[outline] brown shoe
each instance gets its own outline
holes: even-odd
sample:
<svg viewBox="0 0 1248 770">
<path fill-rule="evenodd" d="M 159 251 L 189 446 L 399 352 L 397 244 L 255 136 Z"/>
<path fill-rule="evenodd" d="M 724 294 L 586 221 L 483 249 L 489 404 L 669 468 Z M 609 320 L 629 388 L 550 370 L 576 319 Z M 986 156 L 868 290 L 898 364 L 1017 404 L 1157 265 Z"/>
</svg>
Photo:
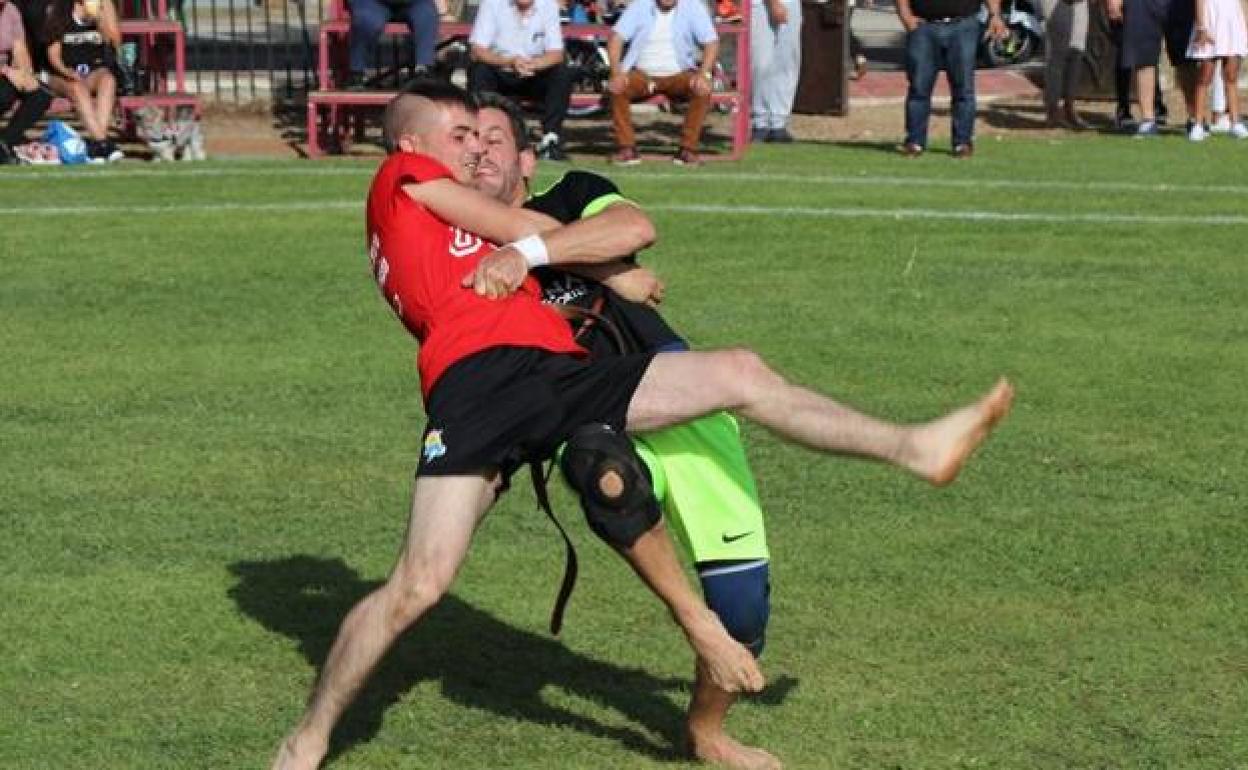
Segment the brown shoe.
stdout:
<svg viewBox="0 0 1248 770">
<path fill-rule="evenodd" d="M 702 162 L 698 154 L 692 150 L 685 148 L 681 148 L 674 156 L 672 162 L 677 165 L 686 166 L 699 166 Z"/>
<path fill-rule="evenodd" d="M 973 145 L 969 144 L 959 144 L 954 147 L 952 153 L 953 158 L 958 159 L 970 159 L 973 155 Z"/>
<path fill-rule="evenodd" d="M 611 164 L 623 166 L 634 166 L 641 163 L 641 158 L 635 147 L 623 147 L 618 150 L 609 160 Z"/>
<path fill-rule="evenodd" d="M 849 80 L 859 80 L 866 76 L 868 68 L 868 63 L 865 56 L 859 55 L 855 58 L 853 70 L 848 75 Z"/>
<path fill-rule="evenodd" d="M 904 143 L 897 148 L 897 151 L 906 158 L 916 158 L 922 155 L 924 151 L 923 147 L 914 143 Z"/>
</svg>

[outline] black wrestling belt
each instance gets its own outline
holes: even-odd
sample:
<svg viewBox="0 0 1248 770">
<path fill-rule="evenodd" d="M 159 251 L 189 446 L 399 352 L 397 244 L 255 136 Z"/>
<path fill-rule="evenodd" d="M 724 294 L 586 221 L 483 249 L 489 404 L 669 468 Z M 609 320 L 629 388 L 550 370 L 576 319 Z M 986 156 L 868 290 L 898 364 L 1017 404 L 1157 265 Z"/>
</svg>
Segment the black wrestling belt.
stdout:
<svg viewBox="0 0 1248 770">
<path fill-rule="evenodd" d="M 564 612 L 575 585 L 579 570 L 577 555 L 572 541 L 554 512 L 550 503 L 547 485 L 556 461 L 552 458 L 530 461 L 530 474 L 538 505 L 553 523 L 565 543 L 565 570 L 552 612 L 550 626 L 551 635 L 558 635 L 562 628 Z M 578 343 L 595 327 L 605 332 L 615 348 L 621 355 L 630 352 L 624 337 L 614 323 L 602 313 L 606 300 L 602 295 L 593 300 L 589 308 L 568 304 L 554 306 L 568 321 L 580 319 L 580 324 L 573 336 Z"/>
</svg>

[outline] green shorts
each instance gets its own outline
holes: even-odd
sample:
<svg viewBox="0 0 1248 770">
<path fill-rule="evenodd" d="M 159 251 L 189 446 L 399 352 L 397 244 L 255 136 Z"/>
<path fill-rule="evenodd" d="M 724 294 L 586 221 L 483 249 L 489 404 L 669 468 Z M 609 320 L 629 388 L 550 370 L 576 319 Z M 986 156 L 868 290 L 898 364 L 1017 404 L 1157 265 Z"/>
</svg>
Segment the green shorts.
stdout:
<svg viewBox="0 0 1248 770">
<path fill-rule="evenodd" d="M 769 559 L 763 517 L 755 485 L 745 454 L 736 420 L 727 412 L 718 412 L 688 423 L 634 437 L 638 452 L 649 468 L 654 480 L 655 493 L 667 515 L 668 525 L 694 561 Z"/>
</svg>

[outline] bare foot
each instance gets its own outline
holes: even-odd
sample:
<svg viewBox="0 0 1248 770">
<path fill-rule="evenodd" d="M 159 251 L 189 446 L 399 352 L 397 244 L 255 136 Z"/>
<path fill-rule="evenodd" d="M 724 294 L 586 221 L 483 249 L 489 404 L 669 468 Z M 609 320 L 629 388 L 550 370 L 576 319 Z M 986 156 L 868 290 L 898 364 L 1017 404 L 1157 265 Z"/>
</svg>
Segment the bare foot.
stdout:
<svg viewBox="0 0 1248 770">
<path fill-rule="evenodd" d="M 690 643 L 698 657 L 700 667 L 715 686 L 729 693 L 760 691 L 765 684 L 765 678 L 753 654 L 728 634 L 717 615 L 708 608 L 695 622 L 689 624 L 688 634 Z"/>
<path fill-rule="evenodd" d="M 974 404 L 955 411 L 928 424 L 918 427 L 910 443 L 911 457 L 907 467 L 936 486 L 945 486 L 955 479 L 968 458 L 987 437 L 994 427 L 1010 410 L 1015 388 L 1003 377 L 996 384 L 991 391 Z"/>
<path fill-rule="evenodd" d="M 781 770 L 783 765 L 778 758 L 763 749 L 744 745 L 721 731 L 713 734 L 696 735 L 692 732 L 688 735 L 689 753 L 701 761 L 736 770 Z"/>
<path fill-rule="evenodd" d="M 283 740 L 280 746 L 271 766 L 271 770 L 316 770 L 327 749 L 325 744 L 301 736 L 300 732 L 295 732 Z"/>
</svg>

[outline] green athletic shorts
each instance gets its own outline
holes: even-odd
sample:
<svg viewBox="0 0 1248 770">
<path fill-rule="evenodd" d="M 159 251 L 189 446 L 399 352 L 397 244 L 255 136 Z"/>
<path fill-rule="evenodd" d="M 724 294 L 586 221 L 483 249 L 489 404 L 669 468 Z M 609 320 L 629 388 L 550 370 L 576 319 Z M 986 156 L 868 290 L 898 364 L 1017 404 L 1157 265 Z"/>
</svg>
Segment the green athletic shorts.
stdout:
<svg viewBox="0 0 1248 770">
<path fill-rule="evenodd" d="M 718 412 L 688 423 L 634 437 L 638 452 L 651 471 L 656 495 L 667 515 L 668 524 L 694 561 L 769 559 L 763 517 L 754 481 L 748 465 L 736 420 L 727 412 Z"/>
</svg>

